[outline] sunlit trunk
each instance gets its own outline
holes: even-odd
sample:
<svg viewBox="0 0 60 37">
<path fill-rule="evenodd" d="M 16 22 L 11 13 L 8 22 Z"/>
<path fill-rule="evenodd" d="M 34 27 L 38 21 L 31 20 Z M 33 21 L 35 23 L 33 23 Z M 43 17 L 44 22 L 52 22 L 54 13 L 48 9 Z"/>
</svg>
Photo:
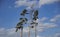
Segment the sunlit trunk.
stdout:
<svg viewBox="0 0 60 37">
<path fill-rule="evenodd" d="M 27 28 L 29 28 L 28 33 L 28 37 L 30 37 L 30 26 Z"/>
<path fill-rule="evenodd" d="M 21 27 L 20 37 L 23 37 L 23 29 Z"/>
<path fill-rule="evenodd" d="M 37 37 L 37 35 L 36 24 L 35 25 L 35 37 Z"/>
<path fill-rule="evenodd" d="M 29 19 L 30 22 L 28 26 L 28 37 L 30 37 L 30 27 L 32 20 L 32 15 L 33 11 L 30 11 L 30 21 Z"/>
</svg>

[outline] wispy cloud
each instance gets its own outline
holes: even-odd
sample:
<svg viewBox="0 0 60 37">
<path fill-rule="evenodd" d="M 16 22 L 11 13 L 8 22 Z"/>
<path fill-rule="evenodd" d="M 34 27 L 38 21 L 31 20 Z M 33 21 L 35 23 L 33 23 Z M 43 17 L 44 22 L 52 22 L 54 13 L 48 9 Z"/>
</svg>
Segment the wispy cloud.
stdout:
<svg viewBox="0 0 60 37">
<path fill-rule="evenodd" d="M 50 28 L 54 28 L 58 26 L 55 23 L 51 23 L 49 22 L 49 23 L 44 23 L 43 21 L 47 20 L 47 18 L 46 17 L 42 17 L 41 19 L 39 19 L 37 21 L 38 22 L 38 27 L 37 27 L 37 30 L 38 32 L 42 32 L 45 31 L 45 29 L 50 29 Z M 16 29 L 15 28 L 11 28 L 11 29 L 0 28 L 0 37 L 20 37 L 20 30 L 18 32 L 15 32 Z M 28 30 L 28 27 L 24 27 L 23 32 L 24 32 L 24 36 L 28 35 L 28 32 L 29 30 Z M 33 32 L 34 35 L 34 28 L 30 31 Z M 44 37 L 44 36 L 37 36 L 37 37 Z M 31 35 L 33 37 L 33 35 Z M 42 20 L 41 19 L 42 19 Z M 32 31 L 33 30 L 33 31 Z"/>
<path fill-rule="evenodd" d="M 56 37 L 60 37 L 60 33 L 57 33 L 53 36 Z"/>
<path fill-rule="evenodd" d="M 50 20 L 51 22 L 55 22 L 60 21 L 60 14 L 58 15 L 57 15 L 51 19 Z"/>
<path fill-rule="evenodd" d="M 59 1 L 59 0 L 39 0 L 39 2 L 37 3 L 37 0 L 34 1 L 24 0 L 23 1 L 22 0 L 17 0 L 17 1 L 15 1 L 15 4 L 16 4 L 15 7 L 19 7 L 23 5 L 23 6 L 29 6 L 29 7 L 34 4 L 35 7 L 38 4 L 39 7 L 41 7 L 42 5 L 49 4 Z M 37 4 L 36 4 L 37 3 Z"/>
<path fill-rule="evenodd" d="M 38 19 L 38 28 L 37 26 L 38 31 L 42 32 L 46 29 L 53 28 L 57 27 L 57 24 L 53 23 L 48 22 L 50 23 L 46 22 L 43 22 L 49 19 L 45 17 L 44 17 L 40 19 Z M 42 20 L 41 21 L 41 19 L 42 19 Z"/>
</svg>

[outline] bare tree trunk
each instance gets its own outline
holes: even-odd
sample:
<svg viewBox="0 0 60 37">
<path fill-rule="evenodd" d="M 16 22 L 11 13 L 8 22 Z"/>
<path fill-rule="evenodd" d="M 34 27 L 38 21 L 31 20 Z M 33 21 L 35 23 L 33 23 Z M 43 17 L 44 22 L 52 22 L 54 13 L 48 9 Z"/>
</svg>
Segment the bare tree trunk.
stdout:
<svg viewBox="0 0 60 37">
<path fill-rule="evenodd" d="M 36 24 L 35 25 L 35 37 L 37 37 L 37 35 Z"/>
<path fill-rule="evenodd" d="M 20 36 L 21 37 L 23 37 L 23 29 L 21 29 Z"/>
<path fill-rule="evenodd" d="M 30 37 L 30 27 L 32 20 L 32 10 L 30 13 L 30 22 L 28 26 L 29 30 L 28 33 L 28 37 Z"/>
<path fill-rule="evenodd" d="M 30 37 L 30 25 L 29 28 L 28 37 Z"/>
</svg>

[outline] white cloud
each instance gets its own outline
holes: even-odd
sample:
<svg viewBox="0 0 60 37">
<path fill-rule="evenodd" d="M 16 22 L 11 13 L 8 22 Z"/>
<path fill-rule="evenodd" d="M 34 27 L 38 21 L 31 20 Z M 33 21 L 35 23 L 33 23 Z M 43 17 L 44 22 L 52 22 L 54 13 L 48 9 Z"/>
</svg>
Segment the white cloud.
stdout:
<svg viewBox="0 0 60 37">
<path fill-rule="evenodd" d="M 60 33 L 55 33 L 55 34 L 44 36 L 37 36 L 40 37 L 60 37 Z"/>
<path fill-rule="evenodd" d="M 29 28 L 28 27 L 24 27 L 23 32 L 28 32 L 29 30 Z"/>
<path fill-rule="evenodd" d="M 0 37 L 20 37 L 20 30 L 17 32 L 15 32 L 15 28 L 8 29 L 2 28 L 0 28 Z M 45 28 L 49 28 L 48 29 L 56 26 L 51 25 L 47 26 L 49 25 L 45 25 L 41 24 L 41 26 L 39 25 L 41 27 L 37 28 L 39 32 L 43 32 Z M 27 31 L 28 33 L 28 28 L 24 28 L 23 33 L 24 31 L 24 36 L 28 35 Z M 42 36 L 36 36 L 39 37 L 44 37 Z M 53 27 L 48 27 L 51 26 Z M 34 35 L 34 32 L 33 33 Z"/>
<path fill-rule="evenodd" d="M 37 28 L 38 31 L 42 32 L 46 29 L 53 28 L 57 27 L 57 25 L 53 23 L 39 23 L 38 27 Z"/>
<path fill-rule="evenodd" d="M 47 17 L 43 17 L 38 19 L 35 21 L 41 23 L 47 20 L 49 19 Z"/>
<path fill-rule="evenodd" d="M 18 34 L 15 32 L 15 28 L 8 29 L 2 28 L 0 28 L 0 37 L 20 37 L 16 35 Z"/>
<path fill-rule="evenodd" d="M 38 36 L 36 37 L 44 37 L 42 36 L 36 35 Z"/>
<path fill-rule="evenodd" d="M 60 15 L 57 15 L 51 19 L 50 20 L 51 22 L 55 22 L 60 21 Z"/>
<path fill-rule="evenodd" d="M 2 28 L 0 28 L 0 37 L 20 37 L 20 31 L 16 32 L 15 33 L 15 28 L 8 29 Z M 28 35 L 28 33 L 24 32 L 24 37 L 27 37 Z M 37 35 L 37 37 L 43 37 L 38 35 Z M 33 36 L 34 35 L 30 36 L 33 37 Z M 26 31 L 27 31 L 27 30 L 26 29 Z M 33 34 L 34 34 L 34 33 L 33 32 Z"/>
<path fill-rule="evenodd" d="M 50 37 L 48 36 L 53 37 L 60 37 L 60 33 L 56 33 L 52 35 L 47 36 Z"/>
<path fill-rule="evenodd" d="M 57 24 L 53 23 L 48 22 L 50 23 L 46 22 L 47 23 L 43 22 L 49 19 L 45 17 L 40 18 L 42 19 L 38 19 L 38 28 L 37 26 L 38 31 L 42 32 L 46 29 L 53 28 L 57 27 Z"/>
<path fill-rule="evenodd" d="M 0 28 L 0 37 L 5 37 L 3 36 L 7 37 L 4 35 L 6 35 L 5 31 L 7 31 L 3 28 Z"/>
<path fill-rule="evenodd" d="M 7 29 L 8 35 L 11 35 L 15 33 L 15 28 L 11 28 L 13 29 Z"/>
<path fill-rule="evenodd" d="M 36 36 L 39 37 L 41 36 Z"/>
<path fill-rule="evenodd" d="M 60 37 L 60 33 L 57 33 L 53 36 L 56 37 Z"/>
<path fill-rule="evenodd" d="M 44 5 L 44 4 L 50 4 L 50 3 L 53 3 L 59 1 L 59 0 L 39 0 L 39 3 L 38 4 L 36 4 L 36 1 L 28 1 L 28 0 L 23 0 L 23 1 L 22 0 L 18 0 L 15 2 L 16 5 L 15 5 L 15 7 L 19 7 L 23 5 L 23 6 L 29 6 L 29 7 L 32 6 L 34 4 L 35 6 L 38 5 L 40 8 L 42 5 Z M 28 2 L 27 2 L 28 1 Z M 39 5 L 38 4 L 39 4 Z"/>
<path fill-rule="evenodd" d="M 40 32 L 42 32 L 46 29 L 53 28 L 57 27 L 57 24 L 53 23 L 48 22 L 50 23 L 46 22 L 43 22 L 49 19 L 45 17 L 43 17 L 39 19 L 38 18 L 36 22 L 38 22 L 37 30 Z"/>
<path fill-rule="evenodd" d="M 40 0 L 40 6 L 46 4 L 54 3 L 55 2 L 60 0 Z"/>
<path fill-rule="evenodd" d="M 60 37 L 60 33 L 55 33 L 55 34 L 44 36 L 40 36 L 43 37 Z"/>
<path fill-rule="evenodd" d="M 42 18 L 37 20 L 38 24 L 37 29 L 38 32 L 42 32 L 46 30 L 44 29 L 47 29 L 56 27 L 58 26 L 54 23 L 44 23 L 43 21 L 47 20 L 47 18 L 46 17 L 42 17 Z M 17 32 L 14 31 L 17 29 L 13 28 L 9 29 L 1 28 L 0 29 L 0 37 L 20 37 L 20 30 Z M 28 35 L 28 30 L 29 32 L 28 27 L 24 27 L 23 32 L 24 32 L 24 36 Z M 35 28 L 31 29 L 31 31 L 34 35 L 34 29 Z M 39 37 L 44 37 L 42 36 L 36 36 Z M 42 19 L 42 20 L 41 21 L 41 19 Z M 33 31 L 32 32 L 32 30 L 33 30 Z"/>
<path fill-rule="evenodd" d="M 43 17 L 39 20 L 42 22 L 47 20 L 49 18 Z"/>
</svg>

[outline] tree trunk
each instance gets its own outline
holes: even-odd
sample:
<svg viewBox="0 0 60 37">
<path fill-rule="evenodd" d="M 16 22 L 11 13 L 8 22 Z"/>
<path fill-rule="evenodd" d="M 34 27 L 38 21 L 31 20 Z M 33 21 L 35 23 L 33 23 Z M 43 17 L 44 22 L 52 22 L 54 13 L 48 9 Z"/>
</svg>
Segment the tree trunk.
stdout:
<svg viewBox="0 0 60 37">
<path fill-rule="evenodd" d="M 23 37 L 23 29 L 21 27 L 20 37 Z"/>
<path fill-rule="evenodd" d="M 28 37 L 30 37 L 30 26 L 28 26 L 29 28 Z"/>
<path fill-rule="evenodd" d="M 37 37 L 37 35 L 36 24 L 35 25 L 35 37 Z"/>
</svg>

